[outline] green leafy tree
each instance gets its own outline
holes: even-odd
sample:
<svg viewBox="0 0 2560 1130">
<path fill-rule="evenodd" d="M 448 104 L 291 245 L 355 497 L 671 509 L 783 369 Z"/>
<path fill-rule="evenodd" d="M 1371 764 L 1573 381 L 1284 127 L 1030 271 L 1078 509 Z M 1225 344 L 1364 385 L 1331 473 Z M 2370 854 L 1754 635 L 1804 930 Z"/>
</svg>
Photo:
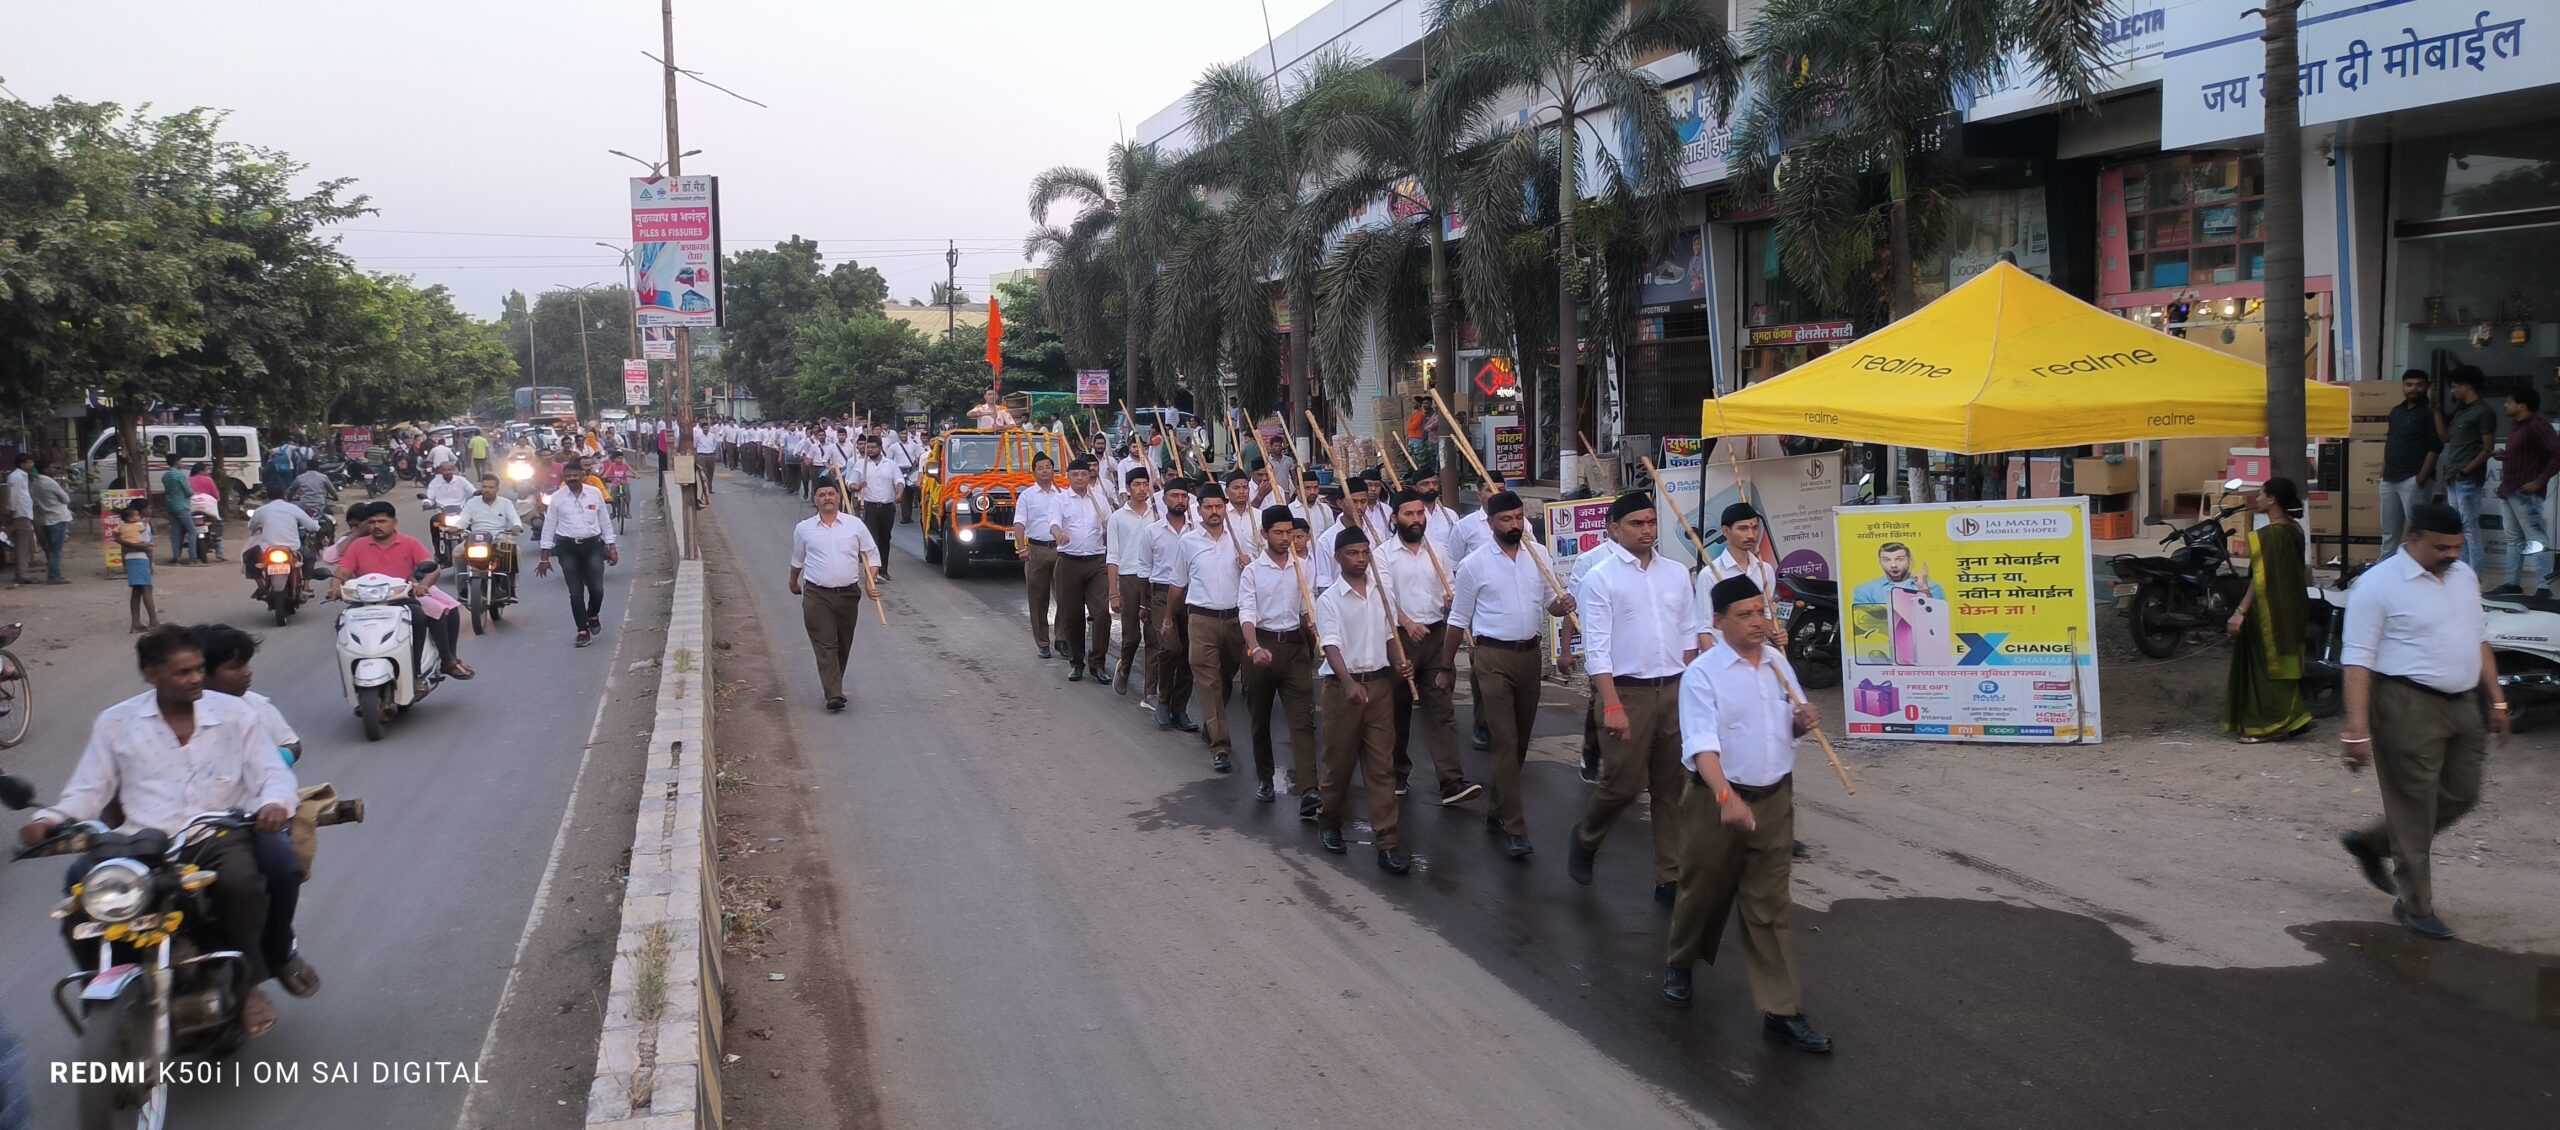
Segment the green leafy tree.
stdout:
<svg viewBox="0 0 2560 1130">
<path fill-rule="evenodd" d="M 779 404 L 789 400 L 789 383 L 799 366 L 793 345 L 796 323 L 813 316 L 838 318 L 865 312 L 876 313 L 888 295 L 887 283 L 877 271 L 849 260 L 822 271 L 822 255 L 816 242 L 795 236 L 772 247 L 738 252 L 728 257 L 722 295 L 726 312 L 722 356 L 726 373 L 764 403 Z"/>
<path fill-rule="evenodd" d="M 1182 194 L 1150 192 L 1164 166 L 1152 147 L 1123 142 L 1112 147 L 1102 174 L 1065 165 L 1049 169 L 1033 178 L 1029 212 L 1039 228 L 1026 242 L 1026 256 L 1048 255 L 1053 286 L 1043 288 L 1049 316 L 1061 329 L 1073 360 L 1088 366 L 1104 366 L 1117 355 L 1118 386 L 1125 394 L 1153 400 L 1170 391 L 1163 380 L 1141 384 L 1148 373 L 1149 344 L 1162 258 L 1177 227 L 1200 212 L 1199 204 Z M 1052 225 L 1051 213 L 1069 203 L 1078 209 L 1064 225 Z"/>
</svg>

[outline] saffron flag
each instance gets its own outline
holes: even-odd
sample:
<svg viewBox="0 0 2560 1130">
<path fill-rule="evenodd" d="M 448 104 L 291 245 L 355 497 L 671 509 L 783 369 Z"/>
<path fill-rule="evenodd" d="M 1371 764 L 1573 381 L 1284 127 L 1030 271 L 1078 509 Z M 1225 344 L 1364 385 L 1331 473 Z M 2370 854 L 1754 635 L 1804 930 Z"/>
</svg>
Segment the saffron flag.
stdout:
<svg viewBox="0 0 2560 1130">
<path fill-rule="evenodd" d="M 1001 342 L 1004 327 L 997 298 L 991 294 L 988 298 L 988 311 L 986 353 L 987 361 L 1000 384 L 1002 365 Z"/>
</svg>

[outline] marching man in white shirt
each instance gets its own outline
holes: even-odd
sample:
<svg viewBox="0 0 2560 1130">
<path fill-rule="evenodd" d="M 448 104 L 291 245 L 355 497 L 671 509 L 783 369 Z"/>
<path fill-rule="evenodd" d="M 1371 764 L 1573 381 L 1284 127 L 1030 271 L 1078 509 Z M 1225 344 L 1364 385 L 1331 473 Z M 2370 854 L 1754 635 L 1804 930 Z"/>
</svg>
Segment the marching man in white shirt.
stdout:
<svg viewBox="0 0 2560 1130">
<path fill-rule="evenodd" d="M 1054 499 L 1051 532 L 1056 545 L 1054 592 L 1059 604 L 1056 631 L 1071 667 L 1069 682 L 1082 681 L 1089 673 L 1098 684 L 1108 685 L 1113 681 L 1106 663 L 1110 633 L 1106 564 L 1109 509 L 1093 480 L 1093 463 L 1081 456 L 1069 463 L 1069 489 Z"/>
<path fill-rule="evenodd" d="M 1697 573 L 1695 581 L 1696 608 L 1707 608 L 1710 590 L 1720 577 L 1744 576 L 1751 580 L 1768 601 L 1774 601 L 1777 593 L 1777 570 L 1760 552 L 1765 530 L 1764 517 L 1748 502 L 1736 501 L 1723 510 L 1720 521 L 1726 547 L 1716 557 L 1713 569 L 1703 569 Z M 1770 623 L 1772 644 L 1783 652 L 1787 645 L 1786 633 L 1773 617 Z"/>
<path fill-rule="evenodd" d="M 872 536 L 876 549 L 889 544 L 896 521 L 896 502 L 903 485 L 904 471 L 886 455 L 881 439 L 876 434 L 861 441 L 858 455 L 843 472 L 845 488 L 859 504 L 862 518 Z M 889 580 L 889 571 L 884 556 L 879 560 L 878 579 Z"/>
<path fill-rule="evenodd" d="M 1323 706 L 1327 743 L 1321 777 L 1318 823 L 1322 849 L 1338 855 L 1348 851 L 1341 831 L 1347 815 L 1350 777 L 1356 767 L 1363 778 L 1379 868 L 1393 874 L 1407 874 L 1411 863 L 1398 835 L 1399 813 L 1393 770 L 1393 687 L 1414 672 L 1391 621 L 1383 594 L 1371 575 L 1368 537 L 1355 525 L 1347 525 L 1334 541 L 1339 578 L 1315 599 L 1316 637 L 1333 674 L 1324 681 Z"/>
<path fill-rule="evenodd" d="M 1393 685 L 1395 733 L 1394 750 L 1395 792 L 1406 794 L 1411 766 L 1409 748 L 1418 705 L 1422 735 L 1436 770 L 1439 803 L 1445 807 L 1470 799 L 1484 790 L 1463 776 L 1457 745 L 1453 705 L 1454 669 L 1437 663 L 1444 652 L 1453 584 L 1427 538 L 1426 502 L 1417 495 L 1405 491 L 1394 498 L 1393 539 L 1373 550 L 1376 572 L 1387 593 L 1407 655 L 1420 660 L 1411 689 L 1400 682 Z"/>
<path fill-rule="evenodd" d="M 696 470 L 698 496 L 695 501 L 697 508 L 707 506 L 718 461 L 721 444 L 719 431 L 708 418 L 697 418 L 693 428 L 692 449 Z"/>
<path fill-rule="evenodd" d="M 1149 528 L 1155 521 L 1151 479 L 1143 468 L 1128 472 L 1126 504 L 1112 512 L 1106 530 L 1106 584 L 1111 610 L 1119 622 L 1120 644 L 1116 667 L 1117 693 L 1124 696 L 1131 692 L 1136 659 L 1143 641 L 1150 655 L 1164 647 L 1161 640 L 1153 638 L 1147 559 L 1150 548 Z M 1150 691 L 1157 689 L 1150 677 Z"/>
<path fill-rule="evenodd" d="M 1172 599 L 1184 541 L 1196 526 L 1189 515 L 1194 484 L 1179 478 L 1169 481 L 1162 494 L 1161 516 L 1144 531 L 1147 548 L 1144 554 L 1151 623 L 1148 632 L 1150 663 L 1147 682 L 1155 702 L 1158 729 L 1197 732 L 1199 726 L 1187 717 L 1192 687 L 1188 616 Z"/>
<path fill-rule="evenodd" d="M 1818 721 L 1811 706 L 1792 704 L 1802 693 L 1782 652 L 1769 642 L 1771 625 L 1762 592 L 1750 578 L 1735 574 L 1711 587 L 1717 644 L 1685 668 L 1678 682 L 1678 729 L 1686 787 L 1677 804 L 1680 830 L 1678 893 L 1671 918 L 1663 996 L 1672 1007 L 1687 1008 L 1692 1000 L 1692 966 L 1716 958 L 1726 920 L 1738 906 L 1747 977 L 1755 1006 L 1764 1014 L 1764 1037 L 1817 1055 L 1832 1051 L 1832 1041 L 1811 1027 L 1802 1014 L 1789 928 L 1794 745 Z"/>
<path fill-rule="evenodd" d="M 1301 820 L 1316 822 L 1321 808 L 1313 702 L 1316 650 L 1310 629 L 1312 610 L 1307 605 L 1308 572 L 1292 547 L 1296 518 L 1284 505 L 1265 508 L 1261 518 L 1265 550 L 1245 567 L 1238 589 L 1238 613 L 1245 651 L 1245 698 L 1252 726 L 1258 802 L 1274 802 L 1275 749 L 1271 728 L 1274 697 L 1280 697 L 1288 713 L 1293 759 L 1291 790 L 1301 796 Z"/>
<path fill-rule="evenodd" d="M 1227 708 L 1244 655 L 1238 606 L 1241 577 L 1250 554 L 1242 531 L 1229 523 L 1225 496 L 1203 492 L 1198 501 L 1199 523 L 1177 543 L 1167 603 L 1167 616 L 1180 615 L 1187 621 L 1188 656 L 1195 690 L 1203 711 L 1202 735 L 1211 749 L 1213 773 L 1232 773 L 1232 743 Z"/>
<path fill-rule="evenodd" d="M 1452 667 L 1462 636 L 1473 634 L 1472 660 L 1483 690 L 1475 711 L 1488 719 L 1492 748 L 1492 801 L 1487 828 L 1505 837 L 1507 856 L 1521 860 L 1534 852 L 1526 836 L 1521 773 L 1541 694 L 1543 661 L 1541 653 L 1544 615 L 1562 616 L 1575 611 L 1574 597 L 1550 587 L 1538 563 L 1541 550 L 1526 537 L 1522 499 L 1508 490 L 1493 494 L 1484 505 L 1492 541 L 1458 568 L 1439 667 Z"/>
<path fill-rule="evenodd" d="M 881 556 L 867 526 L 842 513 L 840 486 L 829 480 L 815 487 L 817 514 L 798 522 L 794 530 L 787 589 L 802 599 L 804 625 L 818 668 L 825 708 L 831 712 L 842 711 L 847 703 L 842 684 L 864 596 L 877 601 L 877 590 L 866 573 L 865 565 L 876 566 Z"/>
<path fill-rule="evenodd" d="M 1052 657 L 1052 602 L 1056 573 L 1055 517 L 1059 499 L 1068 492 L 1054 483 L 1055 461 L 1046 451 L 1034 455 L 1032 462 L 1033 482 L 1016 493 L 1014 514 L 1016 531 L 1021 537 L 1016 549 L 1022 561 L 1027 590 L 1030 629 L 1040 658 Z"/>
<path fill-rule="evenodd" d="M 1659 531 L 1650 489 L 1624 492 L 1608 509 L 1611 542 L 1594 551 L 1605 555 L 1581 583 L 1584 660 L 1599 710 L 1602 734 L 1601 773 L 1570 846 L 1567 874 L 1578 884 L 1590 885 L 1595 854 L 1622 814 L 1640 793 L 1651 793 L 1655 900 L 1671 906 L 1677 890 L 1679 829 L 1675 812 L 1681 787 L 1678 679 L 1695 654 L 1702 627 L 1695 614 L 1687 569 L 1654 553 Z"/>
</svg>

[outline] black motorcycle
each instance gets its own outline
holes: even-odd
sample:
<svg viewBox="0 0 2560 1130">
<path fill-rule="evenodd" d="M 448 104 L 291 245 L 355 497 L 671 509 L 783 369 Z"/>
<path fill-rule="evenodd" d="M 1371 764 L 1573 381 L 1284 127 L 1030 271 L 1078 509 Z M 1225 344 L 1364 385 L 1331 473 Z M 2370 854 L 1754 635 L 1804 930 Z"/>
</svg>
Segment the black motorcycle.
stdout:
<svg viewBox="0 0 2560 1130">
<path fill-rule="evenodd" d="M 301 565 L 304 557 L 294 546 L 273 545 L 260 549 L 257 566 L 259 577 L 259 597 L 269 608 L 276 626 L 284 627 L 294 612 L 298 611 L 303 598 L 304 580 Z"/>
<path fill-rule="evenodd" d="M 2228 545 L 2231 534 L 2225 523 L 2244 508 L 2236 505 L 2223 508 L 2212 517 L 2183 528 L 2174 528 L 2160 539 L 2163 546 L 2176 546 L 2165 556 L 2118 555 L 2111 564 L 2119 580 L 2135 587 L 2126 610 L 2134 643 L 2144 655 L 2158 660 L 2173 657 L 2183 648 L 2189 630 L 2222 627 L 2248 591 L 2249 576 L 2233 567 Z M 2150 526 L 2171 525 L 2155 514 L 2144 523 Z M 2242 486 L 2236 479 L 2224 488 L 2234 492 Z"/>
<path fill-rule="evenodd" d="M 1823 689 L 1838 686 L 1842 677 L 1842 653 L 1838 583 L 1830 579 L 1780 576 L 1776 605 L 1780 623 L 1788 634 L 1786 653 L 1800 683 L 1808 689 Z"/>
</svg>

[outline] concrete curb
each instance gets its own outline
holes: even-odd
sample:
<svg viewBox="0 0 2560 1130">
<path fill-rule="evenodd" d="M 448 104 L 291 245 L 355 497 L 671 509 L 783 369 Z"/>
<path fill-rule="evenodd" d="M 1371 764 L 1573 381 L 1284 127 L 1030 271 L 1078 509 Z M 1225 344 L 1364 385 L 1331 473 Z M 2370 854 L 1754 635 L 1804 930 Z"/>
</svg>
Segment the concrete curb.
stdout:
<svg viewBox="0 0 2560 1130">
<path fill-rule="evenodd" d="M 703 565 L 687 560 L 678 567 L 621 919 L 585 1125 L 616 1130 L 715 1130 L 723 1124 L 719 1078 L 723 989 L 713 841 L 715 788 L 710 778 L 713 679 Z"/>
</svg>

